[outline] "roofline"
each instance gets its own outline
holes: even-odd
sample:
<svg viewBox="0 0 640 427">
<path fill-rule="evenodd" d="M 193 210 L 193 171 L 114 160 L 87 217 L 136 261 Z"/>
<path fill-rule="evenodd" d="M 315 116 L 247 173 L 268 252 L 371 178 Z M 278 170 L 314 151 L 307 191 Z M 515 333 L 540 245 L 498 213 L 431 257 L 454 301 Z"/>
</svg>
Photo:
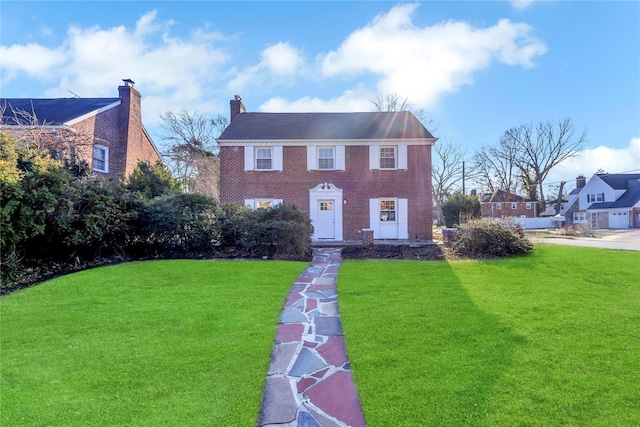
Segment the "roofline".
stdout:
<svg viewBox="0 0 640 427">
<path fill-rule="evenodd" d="M 118 106 L 121 104 L 121 99 L 107 105 L 95 110 L 89 112 L 63 123 L 65 125 L 71 126 L 77 123 L 90 117 L 96 116 L 98 114 Z"/>
<path fill-rule="evenodd" d="M 162 162 L 166 164 L 161 153 L 158 149 L 151 136 L 146 129 L 144 125 L 142 125 L 142 129 L 145 135 L 146 135 L 150 142 L 157 155 L 158 155 Z"/>
<path fill-rule="evenodd" d="M 277 139 L 271 139 L 267 140 L 263 139 L 215 139 L 220 146 L 251 146 L 260 145 L 264 146 L 273 145 L 302 146 L 313 145 L 363 145 L 361 146 L 372 145 L 397 144 L 404 145 L 433 145 L 439 138 L 413 138 L 409 139 L 401 138 L 394 138 L 392 139 L 289 139 L 285 140 Z"/>
</svg>

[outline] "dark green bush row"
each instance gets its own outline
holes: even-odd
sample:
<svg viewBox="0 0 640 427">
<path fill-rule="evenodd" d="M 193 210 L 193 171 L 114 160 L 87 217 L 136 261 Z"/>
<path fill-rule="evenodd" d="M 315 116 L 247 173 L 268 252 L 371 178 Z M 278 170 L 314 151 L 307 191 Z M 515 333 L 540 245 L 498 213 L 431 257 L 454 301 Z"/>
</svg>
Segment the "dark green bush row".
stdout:
<svg viewBox="0 0 640 427">
<path fill-rule="evenodd" d="M 501 257 L 527 253 L 533 250 L 533 245 L 526 237 L 523 229 L 518 223 L 512 224 L 505 222 L 491 220 L 477 219 L 466 222 L 459 227 L 456 234 L 451 243 L 451 247 L 455 255 L 462 257 L 479 258 L 486 258 Z"/>
<path fill-rule="evenodd" d="M 57 161 L 17 141 L 6 134 L 0 132 L 0 289 L 11 287 L 18 282 L 86 265 L 95 265 L 97 259 L 185 258 L 226 256 L 279 257 L 294 259 L 308 259 L 311 253 L 311 227 L 309 218 L 294 207 L 281 205 L 272 209 L 253 211 L 238 205 L 222 205 L 205 196 L 194 194 L 179 194 L 177 184 L 162 164 L 151 166 L 141 163 L 126 182 L 115 182 L 76 173 L 80 168 Z"/>
</svg>

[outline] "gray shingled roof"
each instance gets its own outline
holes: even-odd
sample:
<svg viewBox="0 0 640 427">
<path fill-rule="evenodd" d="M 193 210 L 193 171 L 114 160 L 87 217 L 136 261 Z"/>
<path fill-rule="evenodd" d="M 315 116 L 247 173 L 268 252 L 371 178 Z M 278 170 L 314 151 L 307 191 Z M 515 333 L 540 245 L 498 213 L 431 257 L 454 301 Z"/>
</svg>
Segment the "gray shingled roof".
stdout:
<svg viewBox="0 0 640 427">
<path fill-rule="evenodd" d="M 640 179 L 640 174 L 597 174 L 598 178 L 599 177 L 612 188 L 618 190 L 622 190 L 627 189 L 628 182 L 631 180 L 635 180 Z"/>
<path fill-rule="evenodd" d="M 403 139 L 430 139 L 434 137 L 411 112 L 361 112 L 359 113 L 242 113 L 237 115 L 218 139 L 220 143 L 242 140 L 350 140 Z"/>
<path fill-rule="evenodd" d="M 2 124 L 15 124 L 14 115 L 13 111 L 23 111 L 29 114 L 34 114 L 40 124 L 55 125 L 61 125 L 67 122 L 83 115 L 97 110 L 120 100 L 120 98 L 57 98 L 53 99 L 5 98 L 0 98 L 0 108 L 5 106 L 2 119 Z"/>
<path fill-rule="evenodd" d="M 608 209 L 619 208 L 629 208 L 634 206 L 640 199 L 640 174 L 637 179 L 628 179 L 625 183 L 625 188 L 628 190 L 619 198 L 613 202 L 609 202 L 595 203 L 589 206 L 588 210 Z"/>
</svg>

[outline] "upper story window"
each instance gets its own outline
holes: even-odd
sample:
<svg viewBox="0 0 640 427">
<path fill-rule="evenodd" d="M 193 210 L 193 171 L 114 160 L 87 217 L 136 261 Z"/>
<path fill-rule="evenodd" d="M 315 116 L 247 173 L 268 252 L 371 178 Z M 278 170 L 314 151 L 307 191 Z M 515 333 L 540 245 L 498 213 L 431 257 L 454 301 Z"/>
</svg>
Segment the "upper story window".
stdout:
<svg viewBox="0 0 640 427">
<path fill-rule="evenodd" d="M 266 171 L 282 171 L 282 167 L 283 147 L 281 146 L 266 147 L 260 146 L 244 146 L 244 166 L 245 171 L 255 170 Z"/>
<path fill-rule="evenodd" d="M 502 203 L 496 203 L 496 208 L 498 209 L 502 209 Z"/>
<path fill-rule="evenodd" d="M 587 194 L 587 203 L 600 202 L 604 202 L 605 200 L 605 194 L 603 193 L 600 193 L 596 194 Z"/>
<path fill-rule="evenodd" d="M 531 202 L 527 202 L 526 205 L 526 209 L 531 209 L 532 207 L 532 206 Z"/>
<path fill-rule="evenodd" d="M 307 170 L 345 170 L 345 145 L 327 146 L 307 145 Z"/>
<path fill-rule="evenodd" d="M 396 169 L 396 147 L 386 147 L 382 146 L 380 149 L 380 169 Z"/>
<path fill-rule="evenodd" d="M 395 146 L 385 145 L 369 145 L 369 168 L 372 170 L 380 169 L 391 170 L 407 170 L 407 145 L 399 145 Z"/>
<path fill-rule="evenodd" d="M 518 208 L 517 203 L 511 203 L 511 209 L 513 210 L 517 210 Z"/>
<path fill-rule="evenodd" d="M 255 149 L 256 170 L 271 170 L 272 168 L 273 149 L 270 147 L 261 147 Z"/>
<path fill-rule="evenodd" d="M 108 148 L 103 146 L 98 145 L 94 145 L 93 152 L 93 169 L 100 172 L 108 172 Z"/>
<path fill-rule="evenodd" d="M 335 151 L 333 147 L 318 147 L 318 153 L 317 157 L 318 161 L 318 169 L 334 169 Z"/>
</svg>

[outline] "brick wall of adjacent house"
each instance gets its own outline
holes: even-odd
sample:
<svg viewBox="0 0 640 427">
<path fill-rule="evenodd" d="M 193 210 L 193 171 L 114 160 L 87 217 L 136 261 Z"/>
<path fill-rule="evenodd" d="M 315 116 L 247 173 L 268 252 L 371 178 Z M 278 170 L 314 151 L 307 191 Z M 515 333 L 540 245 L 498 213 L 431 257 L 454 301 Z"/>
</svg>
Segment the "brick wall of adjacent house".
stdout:
<svg viewBox="0 0 640 427">
<path fill-rule="evenodd" d="M 360 230 L 370 228 L 369 205 L 369 198 L 391 197 L 408 198 L 408 232 L 411 239 L 432 239 L 431 176 L 429 168 L 431 161 L 431 146 L 408 146 L 407 154 L 408 170 L 369 170 L 368 146 L 345 146 L 345 159 L 346 171 L 307 171 L 306 146 L 284 146 L 283 151 L 283 171 L 244 171 L 244 147 L 221 146 L 221 183 L 220 192 L 222 201 L 243 204 L 245 199 L 265 198 L 282 199 L 285 204 L 294 204 L 303 212 L 309 213 L 309 190 L 324 182 L 330 183 L 343 190 L 343 239 L 348 240 L 361 240 Z"/>
<path fill-rule="evenodd" d="M 485 203 L 481 203 L 482 215 L 484 217 L 495 218 L 518 217 L 524 216 L 530 218 L 536 217 L 536 202 L 487 202 Z M 516 203 L 516 209 L 512 209 L 512 203 Z M 530 208 L 527 208 L 527 204 L 529 204 Z"/>
<path fill-rule="evenodd" d="M 78 154 L 80 158 L 87 161 L 92 168 L 93 144 L 100 145 L 109 148 L 108 173 L 94 172 L 100 175 L 111 177 L 124 177 L 133 172 L 139 160 L 146 161 L 154 165 L 160 158 L 148 136 L 144 131 L 141 116 L 141 97 L 139 92 L 130 86 L 119 86 L 119 93 L 122 101 L 118 107 L 109 109 L 75 124 L 74 127 L 79 134 L 92 136 L 92 144 L 82 144 Z"/>
</svg>

